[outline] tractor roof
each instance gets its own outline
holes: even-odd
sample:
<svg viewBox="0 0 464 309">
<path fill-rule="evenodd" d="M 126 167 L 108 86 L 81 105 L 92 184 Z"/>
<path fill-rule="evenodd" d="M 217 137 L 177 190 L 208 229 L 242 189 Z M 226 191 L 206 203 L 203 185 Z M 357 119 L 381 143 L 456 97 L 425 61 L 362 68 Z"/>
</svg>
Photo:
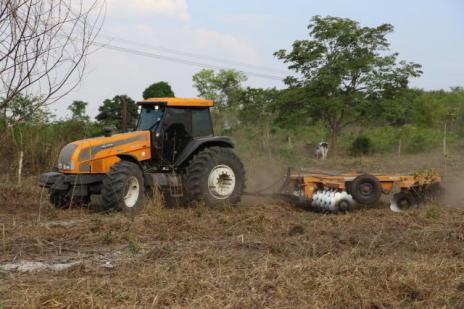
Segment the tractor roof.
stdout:
<svg viewBox="0 0 464 309">
<path fill-rule="evenodd" d="M 194 98 L 149 98 L 137 103 L 140 105 L 150 105 L 165 104 L 168 106 L 173 106 L 196 107 L 212 107 L 215 103 L 211 100 L 202 99 Z"/>
</svg>

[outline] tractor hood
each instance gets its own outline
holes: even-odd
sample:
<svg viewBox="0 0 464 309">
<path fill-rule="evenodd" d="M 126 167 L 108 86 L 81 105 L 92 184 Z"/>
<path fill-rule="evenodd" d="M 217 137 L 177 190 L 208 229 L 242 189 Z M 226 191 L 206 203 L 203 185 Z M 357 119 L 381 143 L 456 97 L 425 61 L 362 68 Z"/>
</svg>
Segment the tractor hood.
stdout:
<svg viewBox="0 0 464 309">
<path fill-rule="evenodd" d="M 75 141 L 65 146 L 61 151 L 58 160 L 58 169 L 62 172 L 69 174 L 84 173 L 107 173 L 112 165 L 118 161 L 123 157 L 143 161 L 151 158 L 150 135 L 150 131 L 138 131 L 129 133 L 117 134 L 106 137 L 100 137 Z"/>
</svg>

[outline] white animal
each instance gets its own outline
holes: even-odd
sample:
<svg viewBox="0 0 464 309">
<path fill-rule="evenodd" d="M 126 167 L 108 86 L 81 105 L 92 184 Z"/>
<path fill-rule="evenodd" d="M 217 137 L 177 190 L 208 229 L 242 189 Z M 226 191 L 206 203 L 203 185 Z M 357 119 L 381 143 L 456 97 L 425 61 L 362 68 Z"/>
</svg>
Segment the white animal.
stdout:
<svg viewBox="0 0 464 309">
<path fill-rule="evenodd" d="M 328 152 L 329 148 L 329 144 L 326 142 L 319 142 L 315 149 L 315 154 L 317 159 L 320 159 L 325 160 L 327 157 Z"/>
</svg>

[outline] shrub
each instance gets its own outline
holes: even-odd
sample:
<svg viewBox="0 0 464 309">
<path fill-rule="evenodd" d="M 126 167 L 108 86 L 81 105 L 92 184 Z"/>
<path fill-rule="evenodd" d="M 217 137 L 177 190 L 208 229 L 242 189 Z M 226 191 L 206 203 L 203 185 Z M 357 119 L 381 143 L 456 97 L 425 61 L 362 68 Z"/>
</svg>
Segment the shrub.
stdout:
<svg viewBox="0 0 464 309">
<path fill-rule="evenodd" d="M 421 152 L 427 149 L 428 143 L 426 137 L 422 134 L 418 133 L 420 134 L 413 135 L 410 140 L 409 143 L 406 148 L 407 152 L 414 153 Z"/>
<path fill-rule="evenodd" d="M 366 155 L 372 152 L 372 143 L 370 138 L 366 136 L 362 135 L 360 135 L 356 137 L 352 143 L 350 148 L 350 152 L 351 154 L 356 156 L 361 155 Z"/>
<path fill-rule="evenodd" d="M 418 128 L 410 134 L 410 137 L 406 139 L 405 147 L 405 151 L 409 153 L 416 153 L 430 150 L 441 146 L 443 137 L 441 131 L 436 129 L 428 128 Z M 450 133 L 449 139 L 449 143 L 452 144 L 453 142 L 453 137 Z"/>
</svg>

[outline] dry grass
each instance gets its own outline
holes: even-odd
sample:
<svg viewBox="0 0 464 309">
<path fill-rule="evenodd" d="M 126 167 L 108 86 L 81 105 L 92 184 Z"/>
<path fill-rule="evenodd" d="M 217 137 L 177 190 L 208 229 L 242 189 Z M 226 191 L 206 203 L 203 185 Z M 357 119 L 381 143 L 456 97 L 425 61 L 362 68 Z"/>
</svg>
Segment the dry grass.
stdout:
<svg viewBox="0 0 464 309">
<path fill-rule="evenodd" d="M 147 202 L 145 212 L 133 218 L 117 213 L 110 214 L 94 213 L 86 209 L 55 210 L 44 200 L 40 200 L 41 191 L 32 179 L 22 188 L 3 183 L 0 187 L 0 265 L 20 260 L 52 263 L 80 262 L 65 271 L 46 271 L 31 273 L 0 271 L 0 307 L 95 307 L 99 308 L 126 307 L 254 308 L 261 307 L 339 308 L 343 307 L 384 308 L 412 307 L 417 308 L 464 308 L 464 208 L 447 208 L 443 205 L 428 205 L 414 211 L 402 214 L 391 213 L 384 204 L 370 209 L 361 209 L 345 215 L 327 215 L 299 210 L 287 205 L 280 205 L 264 200 L 248 199 L 236 208 L 208 209 L 200 205 L 189 208 L 163 208 L 157 196 Z"/>
</svg>

